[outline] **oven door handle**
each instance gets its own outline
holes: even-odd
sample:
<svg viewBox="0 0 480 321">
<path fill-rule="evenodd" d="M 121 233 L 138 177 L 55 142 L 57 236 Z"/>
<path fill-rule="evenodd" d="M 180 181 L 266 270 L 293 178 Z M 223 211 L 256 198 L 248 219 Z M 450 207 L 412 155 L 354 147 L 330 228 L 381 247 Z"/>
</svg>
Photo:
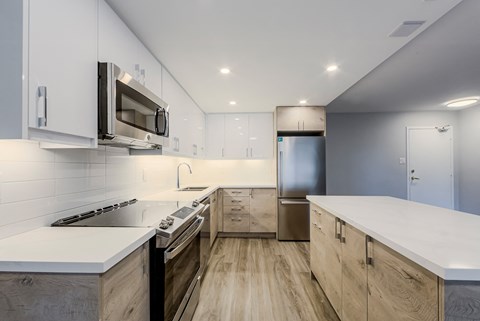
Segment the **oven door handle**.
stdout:
<svg viewBox="0 0 480 321">
<path fill-rule="evenodd" d="M 184 250 L 195 238 L 201 230 L 203 226 L 204 221 L 204 217 L 199 217 L 196 222 L 195 224 L 199 224 L 198 225 L 194 230 L 183 242 L 176 246 L 174 245 L 171 247 L 167 248 L 164 255 L 164 263 L 167 263 L 169 260 L 174 258 Z"/>
</svg>

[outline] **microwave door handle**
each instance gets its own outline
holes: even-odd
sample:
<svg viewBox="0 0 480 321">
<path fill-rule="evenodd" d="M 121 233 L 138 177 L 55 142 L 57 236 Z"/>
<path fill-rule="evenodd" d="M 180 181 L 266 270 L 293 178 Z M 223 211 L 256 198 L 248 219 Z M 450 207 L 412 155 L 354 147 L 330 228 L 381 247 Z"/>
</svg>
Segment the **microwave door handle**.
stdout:
<svg viewBox="0 0 480 321">
<path fill-rule="evenodd" d="M 182 252 L 195 238 L 202 228 L 203 227 L 204 219 L 205 218 L 201 217 L 196 221 L 200 223 L 198 223 L 198 227 L 189 235 L 187 239 L 177 246 L 172 249 L 173 248 L 170 248 L 165 251 L 164 258 L 164 262 L 166 263 L 171 259 L 172 259 Z"/>
<path fill-rule="evenodd" d="M 163 113 L 164 117 L 163 116 L 164 122 L 163 130 L 161 134 L 163 136 L 169 137 L 168 136 L 168 113 L 166 109 L 163 109 Z"/>
<path fill-rule="evenodd" d="M 160 134 L 158 128 L 158 117 L 160 109 L 161 108 L 156 108 L 155 113 L 155 130 L 156 134 Z"/>
</svg>

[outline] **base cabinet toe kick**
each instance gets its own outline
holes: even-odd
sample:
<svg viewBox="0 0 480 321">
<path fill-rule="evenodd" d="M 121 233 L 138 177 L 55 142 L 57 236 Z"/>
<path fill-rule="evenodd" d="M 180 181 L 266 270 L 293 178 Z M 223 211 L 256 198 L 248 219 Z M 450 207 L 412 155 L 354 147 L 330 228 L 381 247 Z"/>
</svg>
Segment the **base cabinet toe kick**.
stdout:
<svg viewBox="0 0 480 321">
<path fill-rule="evenodd" d="M 457 281 L 445 280 L 335 216 L 317 205 L 310 203 L 310 226 L 311 240 L 310 261 L 312 274 L 323 290 L 341 321 L 396 321 L 404 320 L 415 321 L 453 321 L 480 320 L 480 281 Z"/>
</svg>

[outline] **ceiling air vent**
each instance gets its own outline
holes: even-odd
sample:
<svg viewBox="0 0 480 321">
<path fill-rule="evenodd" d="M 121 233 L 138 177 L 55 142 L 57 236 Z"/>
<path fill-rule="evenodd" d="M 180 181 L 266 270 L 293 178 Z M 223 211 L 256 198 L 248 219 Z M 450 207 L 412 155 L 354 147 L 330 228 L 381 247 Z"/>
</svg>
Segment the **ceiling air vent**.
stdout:
<svg viewBox="0 0 480 321">
<path fill-rule="evenodd" d="M 425 21 L 405 21 L 395 29 L 389 36 L 392 37 L 407 37 L 409 36 L 425 23 Z"/>
</svg>

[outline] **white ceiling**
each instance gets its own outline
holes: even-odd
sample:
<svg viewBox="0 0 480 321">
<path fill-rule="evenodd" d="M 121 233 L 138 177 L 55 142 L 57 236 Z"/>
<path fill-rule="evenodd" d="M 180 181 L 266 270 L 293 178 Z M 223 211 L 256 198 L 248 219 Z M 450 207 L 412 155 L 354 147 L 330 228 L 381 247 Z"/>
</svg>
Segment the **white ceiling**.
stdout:
<svg viewBox="0 0 480 321">
<path fill-rule="evenodd" d="M 164 0 L 106 0 L 182 85 L 205 112 L 250 112 L 271 111 L 278 105 L 297 105 L 300 99 L 307 99 L 309 105 L 326 105 L 362 78 L 462 0 L 305 0 L 301 1 L 283 0 L 204 0 L 186 1 Z M 387 37 L 399 24 L 407 20 L 426 20 L 425 25 L 408 38 L 393 38 Z M 326 73 L 325 67 L 332 63 L 337 63 L 341 69 L 331 74 Z M 219 68 L 227 66 L 233 71 L 230 75 L 219 74 Z M 232 100 L 237 101 L 237 105 L 232 107 L 227 103 Z"/>
<path fill-rule="evenodd" d="M 328 112 L 371 112 L 445 110 L 444 103 L 461 97 L 480 96 L 480 0 L 465 0 L 457 6 L 368 75 L 327 106 Z"/>
</svg>

